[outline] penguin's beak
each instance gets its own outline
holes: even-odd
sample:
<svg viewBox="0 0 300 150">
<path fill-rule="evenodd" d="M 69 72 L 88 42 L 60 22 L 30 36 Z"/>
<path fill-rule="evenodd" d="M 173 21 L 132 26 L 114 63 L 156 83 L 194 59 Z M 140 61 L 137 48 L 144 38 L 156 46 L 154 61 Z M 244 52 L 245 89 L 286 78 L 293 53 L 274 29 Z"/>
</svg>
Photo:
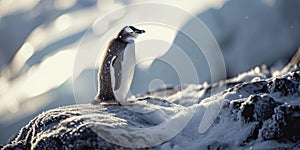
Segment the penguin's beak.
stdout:
<svg viewBox="0 0 300 150">
<path fill-rule="evenodd" d="M 138 30 L 133 31 L 138 34 L 142 34 L 145 33 L 145 30 L 141 30 L 137 29 Z"/>
</svg>

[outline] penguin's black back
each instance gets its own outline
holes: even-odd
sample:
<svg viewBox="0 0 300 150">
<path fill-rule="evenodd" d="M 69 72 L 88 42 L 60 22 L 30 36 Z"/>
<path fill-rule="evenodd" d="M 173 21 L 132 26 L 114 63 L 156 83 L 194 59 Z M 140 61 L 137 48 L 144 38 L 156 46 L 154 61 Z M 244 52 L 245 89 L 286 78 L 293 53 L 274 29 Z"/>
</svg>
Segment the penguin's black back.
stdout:
<svg viewBox="0 0 300 150">
<path fill-rule="evenodd" d="M 122 39 L 116 38 L 110 42 L 107 50 L 106 50 L 104 58 L 99 69 L 98 78 L 98 94 L 96 97 L 96 102 L 94 102 L 94 103 L 106 101 L 114 101 L 115 99 L 115 97 L 113 91 L 111 80 L 111 70 L 110 66 L 112 59 L 114 56 L 118 57 L 119 55 L 123 55 L 123 53 L 122 53 L 125 49 L 128 43 L 121 40 Z"/>
</svg>

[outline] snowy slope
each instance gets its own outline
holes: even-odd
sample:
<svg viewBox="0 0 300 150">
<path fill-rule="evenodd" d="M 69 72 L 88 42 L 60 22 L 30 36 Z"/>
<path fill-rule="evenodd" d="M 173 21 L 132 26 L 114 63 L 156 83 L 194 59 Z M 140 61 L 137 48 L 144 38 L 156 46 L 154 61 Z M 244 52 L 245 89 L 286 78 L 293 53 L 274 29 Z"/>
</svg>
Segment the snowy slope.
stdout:
<svg viewBox="0 0 300 150">
<path fill-rule="evenodd" d="M 235 78 L 209 85 L 187 85 L 181 89 L 177 87 L 170 87 L 154 91 L 142 96 L 134 104 L 127 106 L 105 106 L 88 104 L 65 106 L 42 113 L 22 128 L 18 136 L 7 145 L 3 149 L 17 148 L 58 149 L 118 149 L 122 147 L 127 148 L 145 148 L 150 147 L 154 149 L 272 149 L 295 149 L 300 148 L 300 80 L 299 55 L 292 60 L 294 64 L 290 64 L 281 71 L 271 72 L 262 67 L 245 73 Z M 211 91 L 225 87 L 225 90 L 211 95 Z M 159 98 L 162 92 L 165 97 Z"/>
</svg>

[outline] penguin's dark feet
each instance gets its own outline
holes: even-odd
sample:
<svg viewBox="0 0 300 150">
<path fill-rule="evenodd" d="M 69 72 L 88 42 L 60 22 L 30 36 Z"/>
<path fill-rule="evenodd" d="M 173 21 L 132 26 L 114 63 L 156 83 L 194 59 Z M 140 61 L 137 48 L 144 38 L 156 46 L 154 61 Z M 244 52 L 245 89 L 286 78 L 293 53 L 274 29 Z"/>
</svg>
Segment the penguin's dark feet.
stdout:
<svg viewBox="0 0 300 150">
<path fill-rule="evenodd" d="M 91 103 L 91 104 L 96 105 L 101 105 L 105 106 L 110 105 L 116 105 L 121 106 L 121 105 L 118 101 L 112 100 L 108 100 L 104 101 L 99 99 L 94 99 Z"/>
<path fill-rule="evenodd" d="M 99 103 L 101 104 L 99 105 L 108 106 L 115 105 L 119 106 L 123 105 L 119 102 L 117 101 L 103 101 Z"/>
</svg>

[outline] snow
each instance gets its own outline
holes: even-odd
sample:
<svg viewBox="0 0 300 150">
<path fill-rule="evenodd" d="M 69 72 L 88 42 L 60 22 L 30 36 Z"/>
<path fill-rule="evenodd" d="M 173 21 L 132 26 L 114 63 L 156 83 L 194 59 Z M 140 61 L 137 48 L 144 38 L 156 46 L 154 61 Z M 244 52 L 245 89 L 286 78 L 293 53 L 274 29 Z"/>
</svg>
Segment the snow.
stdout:
<svg viewBox="0 0 300 150">
<path fill-rule="evenodd" d="M 1 140 L 3 144 L 12 133 L 19 129 L 21 125 L 14 123 L 22 121 L 23 125 L 37 113 L 45 109 L 49 109 L 68 104 L 81 103 L 89 103 L 96 93 L 95 70 L 99 65 L 99 49 L 103 49 L 108 40 L 124 25 L 137 19 L 143 20 L 144 12 L 137 15 L 129 15 L 142 10 L 120 10 L 104 19 L 107 13 L 134 4 L 141 4 L 142 2 L 133 0 L 124 2 L 110 1 L 106 4 L 100 0 L 59 2 L 61 1 L 43 1 L 29 0 L 20 2 L 15 0 L 5 0 L 0 2 L 0 28 L 1 32 L 0 65 L 0 102 L 4 104 L 0 108 Z M 299 36 L 298 1 L 280 1 L 276 0 L 272 2 L 268 0 L 242 2 L 237 0 L 225 1 L 214 0 L 216 1 L 204 1 L 195 6 L 194 1 L 172 2 L 171 6 L 198 16 L 212 32 L 221 48 L 226 64 L 228 76 L 234 76 L 264 62 L 269 66 L 280 60 L 289 58 L 299 45 Z M 178 30 L 161 24 L 137 24 L 147 31 L 148 36 L 144 36 L 137 44 L 138 50 L 138 56 L 140 60 L 151 56 L 151 60 L 142 62 L 137 69 L 137 74 L 134 78 L 132 89 L 133 94 L 149 91 L 149 85 L 154 80 L 162 80 L 164 85 L 185 84 L 198 84 L 211 79 L 210 72 L 206 58 L 191 44 L 191 40 L 182 37 L 182 33 L 177 31 L 198 32 L 199 28 L 190 26 L 193 22 L 189 17 L 177 16 Z M 162 91 L 163 98 L 170 102 L 187 107 L 192 107 L 197 110 L 195 103 L 201 103 L 201 119 L 210 105 L 204 105 L 203 99 L 214 100 L 211 96 L 211 90 L 205 84 L 180 86 L 179 91 L 174 89 L 170 92 L 177 94 L 168 95 L 170 90 Z M 281 73 L 271 71 L 272 75 L 255 68 L 250 72 L 242 74 L 237 78 L 233 79 L 229 82 L 257 82 L 256 86 L 251 84 L 248 90 L 234 91 L 224 95 L 224 100 L 216 99 L 222 101 L 229 99 L 244 100 L 254 91 L 250 89 L 259 85 L 264 87 L 264 82 L 258 82 Z M 270 95 L 286 105 L 299 105 L 298 98 L 293 96 L 282 97 L 277 91 Z M 168 116 L 163 112 L 155 111 L 156 118 L 152 122 L 157 123 L 165 120 Z M 163 60 L 167 62 L 176 64 L 177 71 L 173 71 L 169 65 L 164 65 L 158 60 Z M 183 146 L 166 143 L 166 147 L 182 149 Z M 177 72 L 181 72 L 180 76 L 184 76 L 184 81 L 179 81 Z M 149 0 L 158 4 L 167 4 L 172 1 L 161 2 Z M 187 58 L 184 63 L 179 63 L 178 58 Z M 201 121 L 207 123 L 203 127 L 205 131 L 211 122 Z M 72 75 L 69 70 L 73 70 L 74 86 L 71 82 Z M 141 111 L 148 109 L 152 112 L 154 108 L 142 107 Z M 8 64 L 14 53 L 16 53 L 12 63 Z M 284 60 L 279 63 L 277 70 L 284 64 Z M 163 12 L 157 11 L 158 16 L 163 16 Z M 208 43 L 200 37 L 195 39 Z M 220 85 L 221 89 L 232 87 Z M 8 125 L 11 132 L 6 134 Z M 81 51 L 76 51 L 79 44 Z M 44 66 L 51 68 L 51 73 Z M 222 105 L 217 103 L 216 109 Z M 61 54 L 66 54 L 62 60 Z M 207 117 L 214 118 L 215 114 Z M 4 64 L 9 66 L 3 69 Z M 160 59 L 153 60 L 156 56 Z M 74 87 L 74 93 L 70 92 Z M 160 114 L 165 116 L 157 117 Z M 199 129 L 199 125 L 195 129 Z"/>
<path fill-rule="evenodd" d="M 296 104 L 286 104 L 282 102 L 298 101 L 299 93 L 298 88 L 300 79 L 296 69 L 274 77 L 262 78 L 259 81 L 250 79 L 262 76 L 262 72 L 254 71 L 245 72 L 242 79 L 240 76 L 213 84 L 195 85 L 188 85 L 182 88 L 180 92 L 178 87 L 159 89 L 147 94 L 138 96 L 136 98 L 132 97 L 136 102 L 130 105 L 122 106 L 107 106 L 86 104 L 66 106 L 50 110 L 39 115 L 20 131 L 19 135 L 8 145 L 3 148 L 13 148 L 29 146 L 33 148 L 70 148 L 74 149 L 87 148 L 134 148 L 172 149 L 246 149 L 299 148 L 299 121 L 300 107 Z M 226 86 L 226 89 L 217 93 L 210 93 L 214 87 Z M 167 93 L 164 98 L 159 98 L 160 93 Z M 295 86 L 298 91 L 293 91 Z M 292 94 L 286 94 L 286 92 L 292 92 Z M 31 135 L 29 139 L 26 135 Z M 18 144 L 21 140 L 23 144 Z M 180 102 L 187 100 L 185 103 Z"/>
<path fill-rule="evenodd" d="M 108 127 L 108 128 L 101 126 L 96 126 L 93 130 L 99 135 L 106 140 L 110 142 L 121 146 L 134 148 L 149 147 L 155 146 L 169 140 L 178 134 L 186 125 L 191 117 L 192 113 L 190 109 L 179 108 L 172 110 L 168 111 L 173 111 L 172 113 L 165 112 L 167 111 L 163 109 L 158 109 L 153 112 L 142 115 L 144 119 L 151 124 L 157 125 L 152 127 L 147 127 L 139 126 L 141 127 L 119 126 L 114 128 Z M 174 111 L 178 111 L 179 112 L 174 112 Z"/>
</svg>

